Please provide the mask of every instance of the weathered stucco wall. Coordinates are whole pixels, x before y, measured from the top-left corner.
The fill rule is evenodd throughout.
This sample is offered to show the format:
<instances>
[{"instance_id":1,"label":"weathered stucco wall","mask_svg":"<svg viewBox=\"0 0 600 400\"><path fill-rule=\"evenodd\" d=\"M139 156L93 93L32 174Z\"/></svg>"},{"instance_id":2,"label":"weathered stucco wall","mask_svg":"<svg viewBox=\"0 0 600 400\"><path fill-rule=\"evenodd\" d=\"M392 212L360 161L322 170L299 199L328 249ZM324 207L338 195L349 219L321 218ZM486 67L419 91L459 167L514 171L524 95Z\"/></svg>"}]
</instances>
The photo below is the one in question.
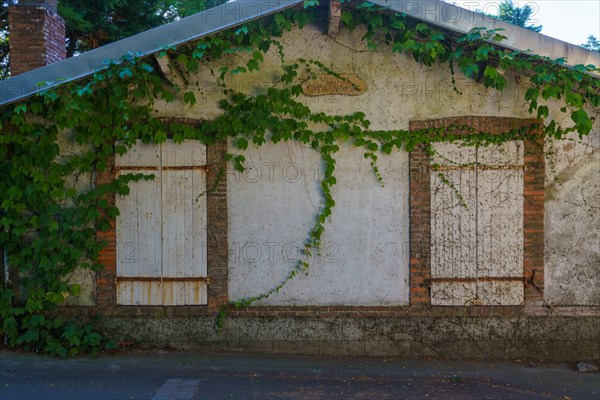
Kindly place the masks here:
<instances>
[{"instance_id":1,"label":"weathered stucco wall","mask_svg":"<svg viewBox=\"0 0 600 400\"><path fill-rule=\"evenodd\" d=\"M360 152L344 148L339 154L338 183L333 192L337 203L324 240L323 255L315 259L309 275L299 277L278 294L262 304L406 304L408 300L407 279L408 258L406 153L399 152L389 157L382 156L381 163L386 188L380 187ZM367 84L367 91L358 96L333 95L301 98L312 110L340 114L364 111L375 129L408 129L408 121L466 115L484 115L529 118L523 100L527 79L507 72L507 87L502 93L489 89L457 73L456 80L461 96L452 88L448 66L425 67L404 55L393 54L385 46L376 51L366 51L360 39L363 33L359 30L353 33L344 31L334 40L313 27L285 34L283 41L288 62L303 58L317 59L338 72L355 74ZM228 188L230 257L229 294L233 300L259 294L278 284L292 266L297 246L302 245L318 208L319 190L315 177L320 166L316 152L296 144L277 144L249 150L245 153L249 169L243 175L231 171ZM548 143L547 175L545 300L554 305L599 305L600 263L598 253L598 184L600 177L596 156L590 155L596 150L600 128L582 143L566 142ZM216 104L221 95L213 77L203 72L189 81L198 81L197 104L191 108L180 102L163 105L159 114L201 119L213 117L220 112ZM254 94L277 80L278 60L273 51L266 58L267 66L258 72L240 75L228 83L236 89ZM568 118L558 114L556 105L551 105L551 114L568 125ZM234 56L221 60L218 65L238 65Z\"/></svg>"},{"instance_id":2,"label":"weathered stucco wall","mask_svg":"<svg viewBox=\"0 0 600 400\"><path fill-rule=\"evenodd\" d=\"M550 174L546 192L545 300L550 305L600 305L600 153L597 145L598 137L597 133L581 143L573 142L555 143L551 149L556 155L556 166Z\"/></svg>"},{"instance_id":3,"label":"weathered stucco wall","mask_svg":"<svg viewBox=\"0 0 600 400\"><path fill-rule=\"evenodd\" d=\"M338 181L332 192L337 203L322 241L322 253L309 258L311 267L306 275L302 274L287 284L280 293L262 303L267 304L307 305L387 305L408 303L408 201L407 158L405 152L399 152L381 161L381 173L386 184L383 188L377 181L368 162L359 151L344 145L338 155L337 173ZM232 300L261 294L276 286L293 269L320 206L319 183L323 173L318 154L313 149L286 143L266 146L246 152L248 170L242 174L233 172L228 178L229 236L230 244L229 273L229 293Z\"/></svg>"}]
</instances>

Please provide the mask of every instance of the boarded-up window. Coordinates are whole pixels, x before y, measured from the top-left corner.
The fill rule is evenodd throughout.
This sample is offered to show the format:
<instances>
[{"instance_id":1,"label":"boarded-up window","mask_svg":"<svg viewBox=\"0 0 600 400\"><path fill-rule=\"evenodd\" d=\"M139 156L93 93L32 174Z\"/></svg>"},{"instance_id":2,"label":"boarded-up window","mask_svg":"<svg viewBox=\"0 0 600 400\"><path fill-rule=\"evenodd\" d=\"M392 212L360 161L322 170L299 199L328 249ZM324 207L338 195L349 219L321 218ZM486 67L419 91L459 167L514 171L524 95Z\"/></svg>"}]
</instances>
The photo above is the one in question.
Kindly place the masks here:
<instances>
[{"instance_id":1,"label":"boarded-up window","mask_svg":"<svg viewBox=\"0 0 600 400\"><path fill-rule=\"evenodd\" d=\"M445 143L434 145L435 153L432 160L431 185L431 305L518 305L523 303L523 143L513 142L497 146L477 148Z\"/></svg>"},{"instance_id":2,"label":"boarded-up window","mask_svg":"<svg viewBox=\"0 0 600 400\"><path fill-rule=\"evenodd\" d=\"M146 145L139 142L125 155L116 157L115 163L118 174L135 173L154 175L153 180L142 180L130 183L130 195L117 197L116 204L120 211L117 222L117 304L126 305L198 305L207 304L206 209L206 196L202 195L206 188L206 147L197 141L189 141L179 144L168 141L160 145Z\"/></svg>"}]
</instances>

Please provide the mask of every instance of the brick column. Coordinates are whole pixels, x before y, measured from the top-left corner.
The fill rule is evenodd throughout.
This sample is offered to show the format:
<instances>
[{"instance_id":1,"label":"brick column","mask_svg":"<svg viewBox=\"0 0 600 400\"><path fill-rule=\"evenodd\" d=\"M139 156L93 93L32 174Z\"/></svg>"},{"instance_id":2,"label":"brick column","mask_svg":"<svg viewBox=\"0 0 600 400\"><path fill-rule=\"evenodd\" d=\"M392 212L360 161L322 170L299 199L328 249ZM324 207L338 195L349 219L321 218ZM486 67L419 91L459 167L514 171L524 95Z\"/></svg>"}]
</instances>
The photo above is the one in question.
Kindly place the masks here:
<instances>
[{"instance_id":1,"label":"brick column","mask_svg":"<svg viewBox=\"0 0 600 400\"><path fill-rule=\"evenodd\" d=\"M530 141L525 141L524 158L524 255L523 265L525 281L524 294L525 307L541 307L543 303L544 279L544 233L545 167L544 144L541 127L535 133L537 138Z\"/></svg>"},{"instance_id":2,"label":"brick column","mask_svg":"<svg viewBox=\"0 0 600 400\"><path fill-rule=\"evenodd\" d=\"M410 306L430 306L429 282L431 275L430 249L431 225L430 215L431 211L430 166L430 161L424 145L419 145L409 154L409 181L410 235ZM418 123L410 122L410 130L420 129Z\"/></svg>"},{"instance_id":3,"label":"brick column","mask_svg":"<svg viewBox=\"0 0 600 400\"><path fill-rule=\"evenodd\" d=\"M66 58L65 23L57 13L56 0L31 0L27 1L21 1L17 4L9 7L10 57L11 76L15 76L31 70L55 63Z\"/></svg>"},{"instance_id":4,"label":"brick column","mask_svg":"<svg viewBox=\"0 0 600 400\"><path fill-rule=\"evenodd\" d=\"M107 307L116 305L116 220L110 219L111 228L105 232L97 232L97 241L106 241L107 245L102 249L99 255L98 261L105 267L98 272L96 278L96 305L99 307ZM107 160L107 170L96 173L96 186L109 183L113 181L115 177L114 162L114 156ZM107 199L109 206L115 206L115 194L108 194Z\"/></svg>"},{"instance_id":5,"label":"brick column","mask_svg":"<svg viewBox=\"0 0 600 400\"><path fill-rule=\"evenodd\" d=\"M209 280L208 291L208 304L212 309L228 303L228 217L227 194L227 177L225 156L227 152L227 142L218 142L207 147L207 161L209 168L207 176L207 228L208 276Z\"/></svg>"}]
</instances>

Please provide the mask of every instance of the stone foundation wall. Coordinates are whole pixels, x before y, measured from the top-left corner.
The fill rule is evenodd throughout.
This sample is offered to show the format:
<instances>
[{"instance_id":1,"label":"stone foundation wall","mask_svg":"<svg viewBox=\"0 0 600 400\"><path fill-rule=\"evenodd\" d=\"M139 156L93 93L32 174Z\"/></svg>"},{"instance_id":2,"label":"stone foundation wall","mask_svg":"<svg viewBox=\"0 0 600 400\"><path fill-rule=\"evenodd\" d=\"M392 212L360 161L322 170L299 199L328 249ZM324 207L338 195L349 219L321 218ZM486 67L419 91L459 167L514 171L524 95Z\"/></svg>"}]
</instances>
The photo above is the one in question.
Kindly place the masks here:
<instances>
[{"instance_id":1,"label":"stone foundation wall","mask_svg":"<svg viewBox=\"0 0 600 400\"><path fill-rule=\"evenodd\" d=\"M321 318L298 316L271 317L261 316L233 316L225 319L222 330L217 334L214 317L191 317L181 316L147 317L116 316L103 320L101 328L112 336L126 343L143 347L187 349L214 351L278 353L347 356L447 357L452 358L513 358L565 361L600 359L600 317L372 317L339 315Z\"/></svg>"}]
</instances>

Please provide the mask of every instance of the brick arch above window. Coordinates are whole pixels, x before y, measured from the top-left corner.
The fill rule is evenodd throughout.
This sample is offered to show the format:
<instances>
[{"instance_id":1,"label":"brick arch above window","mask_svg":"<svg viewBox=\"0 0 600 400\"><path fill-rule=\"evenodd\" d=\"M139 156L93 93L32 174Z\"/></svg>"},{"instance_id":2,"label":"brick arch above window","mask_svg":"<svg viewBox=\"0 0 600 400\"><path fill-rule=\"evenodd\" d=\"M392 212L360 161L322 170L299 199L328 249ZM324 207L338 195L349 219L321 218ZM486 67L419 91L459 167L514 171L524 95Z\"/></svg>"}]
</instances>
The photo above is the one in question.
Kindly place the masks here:
<instances>
[{"instance_id":1,"label":"brick arch above window","mask_svg":"<svg viewBox=\"0 0 600 400\"><path fill-rule=\"evenodd\" d=\"M516 305L515 296L523 296L520 304L526 307L539 305L543 302L544 214L544 185L545 167L543 147L542 124L541 120L482 116L466 116L420 121L410 121L410 131L432 128L452 128L454 133L468 133L455 127L466 127L494 134L500 134L509 130L525 127L535 127L532 132L537 139L524 141L522 145L523 149L518 163L496 168L500 170L520 169L519 178L522 182L522 231L522 245L519 250L518 257L522 257L522 266L518 268L523 273L503 276L487 270L484 276L463 271L440 275L440 263L435 260L432 271L432 250L439 260L439 234L432 236L432 198L439 206L439 201L432 193L437 171L433 171L432 160L422 145L416 148L410 154L410 232L411 254L410 277L410 306L458 305L458 299L453 303L452 298L444 300L439 297L440 290L448 289L454 285L460 291L478 291L478 287L484 291L494 288L498 290L513 291L512 300L507 300L509 305ZM481 300L478 292L473 302L461 305L493 305L489 298ZM469 252L475 260L482 252L478 247ZM472 234L474 246L484 247ZM475 213L474 230L481 224ZM477 198L475 204L486 203L485 199ZM447 170L460 168L447 166ZM459 259L455 263L465 263ZM462 292L464 298L470 297ZM471 169L476 170L477 163Z\"/></svg>"}]
</instances>

